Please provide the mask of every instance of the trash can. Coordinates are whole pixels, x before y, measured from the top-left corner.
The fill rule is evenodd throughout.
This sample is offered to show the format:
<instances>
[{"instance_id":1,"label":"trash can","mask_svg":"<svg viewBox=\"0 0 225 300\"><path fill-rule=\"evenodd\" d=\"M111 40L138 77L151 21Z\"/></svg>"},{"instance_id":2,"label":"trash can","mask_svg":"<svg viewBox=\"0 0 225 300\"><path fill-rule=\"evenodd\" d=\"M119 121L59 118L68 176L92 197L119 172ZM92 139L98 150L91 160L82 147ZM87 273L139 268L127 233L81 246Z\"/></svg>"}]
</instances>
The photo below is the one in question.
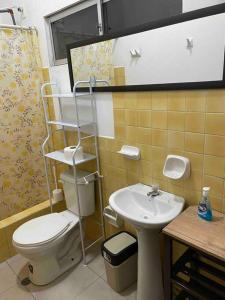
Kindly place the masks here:
<instances>
[{"instance_id":1,"label":"trash can","mask_svg":"<svg viewBox=\"0 0 225 300\"><path fill-rule=\"evenodd\" d=\"M112 236L103 242L101 248L102 255L104 259L105 267L106 271L107 281L111 288L115 290L116 292L120 292L129 287L133 283L137 280L137 257L138 245L136 237L127 232L123 231Z\"/></svg>"}]
</instances>

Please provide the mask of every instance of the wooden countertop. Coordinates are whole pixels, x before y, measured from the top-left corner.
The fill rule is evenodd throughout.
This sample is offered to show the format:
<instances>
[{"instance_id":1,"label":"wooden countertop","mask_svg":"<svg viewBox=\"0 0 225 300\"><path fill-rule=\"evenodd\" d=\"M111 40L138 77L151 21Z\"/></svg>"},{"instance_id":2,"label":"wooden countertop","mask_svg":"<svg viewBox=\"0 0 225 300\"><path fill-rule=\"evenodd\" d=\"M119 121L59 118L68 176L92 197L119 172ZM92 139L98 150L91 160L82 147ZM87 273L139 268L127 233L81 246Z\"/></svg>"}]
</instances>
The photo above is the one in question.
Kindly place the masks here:
<instances>
[{"instance_id":1,"label":"wooden countertop","mask_svg":"<svg viewBox=\"0 0 225 300\"><path fill-rule=\"evenodd\" d=\"M195 248L219 259L225 262L225 215L216 211L213 211L213 219L211 222L201 219L197 214L197 206L190 206L184 211L175 219L163 229L163 233L177 240Z\"/></svg>"}]
</instances>

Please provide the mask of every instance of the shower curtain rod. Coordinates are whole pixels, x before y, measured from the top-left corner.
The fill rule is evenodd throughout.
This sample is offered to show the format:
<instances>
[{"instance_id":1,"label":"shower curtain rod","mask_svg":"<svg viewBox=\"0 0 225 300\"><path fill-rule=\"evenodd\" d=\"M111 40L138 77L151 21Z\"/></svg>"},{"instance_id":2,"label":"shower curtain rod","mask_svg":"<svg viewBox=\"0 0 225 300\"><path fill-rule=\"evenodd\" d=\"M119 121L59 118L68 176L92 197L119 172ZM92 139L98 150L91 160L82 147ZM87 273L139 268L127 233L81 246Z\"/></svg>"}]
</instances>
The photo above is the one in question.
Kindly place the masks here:
<instances>
[{"instance_id":1,"label":"shower curtain rod","mask_svg":"<svg viewBox=\"0 0 225 300\"><path fill-rule=\"evenodd\" d=\"M16 25L10 25L4 24L0 24L0 29L6 28L15 29L30 30L34 29L35 30L37 31L37 28L35 27L27 27Z\"/></svg>"}]
</instances>

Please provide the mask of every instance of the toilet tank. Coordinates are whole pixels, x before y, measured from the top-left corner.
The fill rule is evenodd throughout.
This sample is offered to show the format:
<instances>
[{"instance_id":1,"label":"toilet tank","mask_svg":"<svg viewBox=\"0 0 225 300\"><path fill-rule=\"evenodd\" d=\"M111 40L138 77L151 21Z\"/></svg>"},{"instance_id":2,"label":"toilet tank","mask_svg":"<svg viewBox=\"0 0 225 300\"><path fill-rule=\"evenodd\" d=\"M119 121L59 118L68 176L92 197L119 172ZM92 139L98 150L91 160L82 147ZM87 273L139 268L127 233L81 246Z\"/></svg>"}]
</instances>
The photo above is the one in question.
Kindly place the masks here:
<instances>
[{"instance_id":1,"label":"toilet tank","mask_svg":"<svg viewBox=\"0 0 225 300\"><path fill-rule=\"evenodd\" d=\"M94 175L88 177L88 184L85 184L85 181L83 177L89 175L90 173L85 171L79 170L77 170L77 174L78 192L79 195L80 205L81 216L88 216L93 214L95 210L95 201L94 180ZM67 208L69 210L77 215L79 215L78 203L76 194L75 189L75 182L74 178L73 173L72 171L67 171L62 173L61 173L60 177L63 184L63 186L65 197Z\"/></svg>"}]
</instances>

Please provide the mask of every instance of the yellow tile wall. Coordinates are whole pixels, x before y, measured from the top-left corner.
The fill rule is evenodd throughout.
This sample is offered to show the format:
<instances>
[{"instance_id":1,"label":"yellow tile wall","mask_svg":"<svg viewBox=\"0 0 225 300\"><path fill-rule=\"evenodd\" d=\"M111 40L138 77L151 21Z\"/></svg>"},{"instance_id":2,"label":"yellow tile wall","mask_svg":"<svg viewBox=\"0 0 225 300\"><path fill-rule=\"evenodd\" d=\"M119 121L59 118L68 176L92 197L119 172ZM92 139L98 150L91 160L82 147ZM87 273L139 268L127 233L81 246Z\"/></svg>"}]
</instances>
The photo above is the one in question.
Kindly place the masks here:
<instances>
[{"instance_id":1,"label":"yellow tile wall","mask_svg":"<svg viewBox=\"0 0 225 300\"><path fill-rule=\"evenodd\" d=\"M141 182L148 184L158 183L161 189L184 197L187 205L193 205L199 202L202 187L206 185L211 187L211 196L212 208L225 213L225 90L201 90L197 91L145 92L113 93L113 105L115 128L115 139L99 138L101 170L104 176L103 185L104 202L107 206L110 194L118 189L134 183ZM191 164L191 175L189 179L176 181L167 179L162 174L165 159L168 154L175 154L189 157ZM124 143L141 148L141 160L134 161L123 158L117 152Z\"/></svg>"},{"instance_id":2,"label":"yellow tile wall","mask_svg":"<svg viewBox=\"0 0 225 300\"><path fill-rule=\"evenodd\" d=\"M225 212L224 200L225 196L225 90L200 90L199 91L143 92L113 93L113 107L115 131L115 139L99 137L99 146L101 171L104 176L102 183L104 205L107 205L110 194L120 188L139 182L149 184L158 183L163 190L185 197L186 205L196 205L200 198L202 186L207 185L211 186L211 199L213 209ZM164 163L167 154L176 154L188 157L191 162L191 177L186 180L173 181L165 178L162 173ZM138 146L141 150L141 160L137 161L126 160L117 153L123 144ZM86 223L86 233L89 238L94 238L98 233L93 219L99 218L99 211L96 211L95 216L89 217ZM62 137L54 137L54 143L57 148L63 148ZM115 233L118 229L106 224L107 235ZM83 166L87 170L93 170L93 163ZM134 232L132 226L125 224L125 229ZM117 70L120 74L118 80L122 80L124 71ZM49 107L53 118L54 117L53 108ZM72 141L70 132L68 138Z\"/></svg>"}]
</instances>

